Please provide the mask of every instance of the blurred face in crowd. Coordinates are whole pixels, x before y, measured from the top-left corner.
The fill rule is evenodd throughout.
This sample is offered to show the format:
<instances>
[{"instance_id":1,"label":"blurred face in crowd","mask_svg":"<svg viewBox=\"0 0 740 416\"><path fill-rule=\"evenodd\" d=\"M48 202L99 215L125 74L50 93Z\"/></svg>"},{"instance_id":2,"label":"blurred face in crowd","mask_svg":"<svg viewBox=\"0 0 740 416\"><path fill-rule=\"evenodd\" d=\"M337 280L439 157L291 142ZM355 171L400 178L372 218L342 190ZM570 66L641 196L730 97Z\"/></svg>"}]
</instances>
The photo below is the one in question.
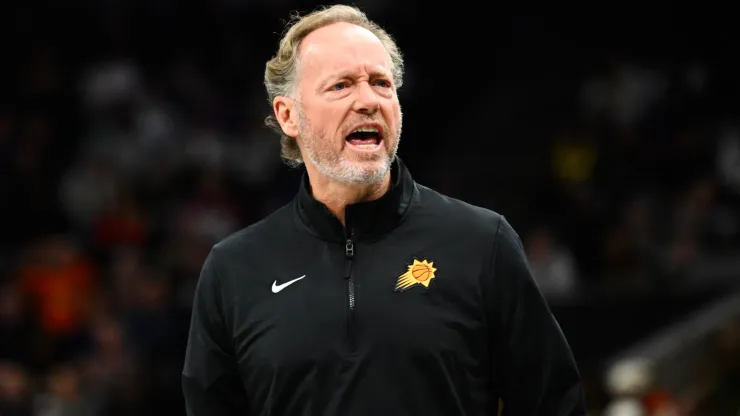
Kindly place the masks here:
<instances>
[{"instance_id":1,"label":"blurred face in crowd","mask_svg":"<svg viewBox=\"0 0 740 416\"><path fill-rule=\"evenodd\" d=\"M6 362L0 362L0 402L13 402L21 400L28 393L29 385L29 381L25 372L18 366L14 364Z\"/></svg>"},{"instance_id":2,"label":"blurred face in crowd","mask_svg":"<svg viewBox=\"0 0 740 416\"><path fill-rule=\"evenodd\" d=\"M391 59L380 40L368 30L348 23L335 23L312 32L303 41L300 47L297 92L298 96L287 133L297 139L308 169L318 171L330 180L348 184L373 184L383 179L388 172L397 151L401 131L402 115L391 72Z\"/></svg>"}]
</instances>

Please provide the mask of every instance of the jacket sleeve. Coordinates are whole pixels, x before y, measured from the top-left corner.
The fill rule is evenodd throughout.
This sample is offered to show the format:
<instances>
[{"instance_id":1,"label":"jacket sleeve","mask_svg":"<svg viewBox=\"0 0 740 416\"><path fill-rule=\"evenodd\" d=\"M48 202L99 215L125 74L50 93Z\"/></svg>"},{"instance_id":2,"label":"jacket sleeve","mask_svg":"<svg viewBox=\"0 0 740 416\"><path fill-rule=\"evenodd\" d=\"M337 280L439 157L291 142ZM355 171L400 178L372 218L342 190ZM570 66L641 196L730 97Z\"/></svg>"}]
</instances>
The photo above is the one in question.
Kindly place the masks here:
<instances>
[{"instance_id":1,"label":"jacket sleeve","mask_svg":"<svg viewBox=\"0 0 740 416\"><path fill-rule=\"evenodd\" d=\"M195 291L189 334L182 377L182 385L187 416L214 416L239 415L248 416L246 401L246 395L239 377L232 347L231 337L225 322L221 296L221 289L216 271L213 250L204 263Z\"/></svg>"},{"instance_id":2,"label":"jacket sleeve","mask_svg":"<svg viewBox=\"0 0 740 416\"><path fill-rule=\"evenodd\" d=\"M534 281L520 238L505 218L501 217L498 228L490 268L487 278L488 317L491 325L492 347L490 361L492 368L494 394L498 395L503 403L503 415L530 416L566 416L586 414L580 376L573 354L559 326Z\"/></svg>"}]
</instances>

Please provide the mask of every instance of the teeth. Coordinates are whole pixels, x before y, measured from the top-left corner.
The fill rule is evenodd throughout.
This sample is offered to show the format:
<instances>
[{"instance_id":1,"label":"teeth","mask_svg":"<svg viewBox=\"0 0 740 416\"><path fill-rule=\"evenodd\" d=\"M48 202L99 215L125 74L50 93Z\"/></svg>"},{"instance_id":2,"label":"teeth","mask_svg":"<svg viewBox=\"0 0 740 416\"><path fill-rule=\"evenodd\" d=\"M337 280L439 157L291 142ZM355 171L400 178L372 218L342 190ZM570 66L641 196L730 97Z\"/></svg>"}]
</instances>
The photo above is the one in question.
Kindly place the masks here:
<instances>
[{"instance_id":1,"label":"teeth","mask_svg":"<svg viewBox=\"0 0 740 416\"><path fill-rule=\"evenodd\" d=\"M375 127L369 126L365 126L367 127L362 127L352 132L354 133L379 133L379 130Z\"/></svg>"}]
</instances>

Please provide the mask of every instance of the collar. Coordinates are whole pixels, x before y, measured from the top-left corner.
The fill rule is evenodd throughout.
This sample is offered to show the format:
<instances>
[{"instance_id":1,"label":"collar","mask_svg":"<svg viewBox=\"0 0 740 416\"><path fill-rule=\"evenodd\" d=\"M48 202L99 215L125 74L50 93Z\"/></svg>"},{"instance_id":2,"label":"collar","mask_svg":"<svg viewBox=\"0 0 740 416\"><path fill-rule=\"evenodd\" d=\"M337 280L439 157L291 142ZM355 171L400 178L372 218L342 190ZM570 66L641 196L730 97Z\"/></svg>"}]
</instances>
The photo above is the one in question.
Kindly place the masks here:
<instances>
[{"instance_id":1,"label":"collar","mask_svg":"<svg viewBox=\"0 0 740 416\"><path fill-rule=\"evenodd\" d=\"M391 166L391 188L381 197L375 200L348 205L345 209L345 228L341 223L325 205L313 197L308 174L304 172L296 202L298 217L303 224L320 237L327 240L342 242L351 234L353 238L357 240L378 238L393 229L401 222L411 203L412 198L417 191L416 186L408 170L397 156Z\"/></svg>"}]
</instances>

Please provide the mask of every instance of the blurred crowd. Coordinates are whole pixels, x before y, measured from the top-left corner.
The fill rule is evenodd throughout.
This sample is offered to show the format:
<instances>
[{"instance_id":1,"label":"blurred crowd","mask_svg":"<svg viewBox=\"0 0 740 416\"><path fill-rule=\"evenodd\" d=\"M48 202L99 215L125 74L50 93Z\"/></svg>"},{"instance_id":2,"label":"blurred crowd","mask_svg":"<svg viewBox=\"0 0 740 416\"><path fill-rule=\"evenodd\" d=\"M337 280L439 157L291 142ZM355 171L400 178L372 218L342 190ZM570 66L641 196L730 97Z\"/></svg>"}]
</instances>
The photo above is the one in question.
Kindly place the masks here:
<instances>
[{"instance_id":1,"label":"blurred crowd","mask_svg":"<svg viewBox=\"0 0 740 416\"><path fill-rule=\"evenodd\" d=\"M712 70L699 64L673 69L627 61L610 62L607 71L584 79L579 88L577 114L552 136L548 175L541 178L541 186L533 198L536 213L531 232L525 236L534 270L544 291L553 298L571 295L580 290L616 293L627 291L650 292L670 290L689 278L696 265L722 258L737 259L740 246L740 134L736 118L730 116L729 109L718 105L716 92L724 83L712 78ZM738 272L738 263L730 261L728 266Z\"/></svg>"},{"instance_id":2,"label":"blurred crowd","mask_svg":"<svg viewBox=\"0 0 740 416\"><path fill-rule=\"evenodd\" d=\"M602 408L603 412L592 412L607 416L736 416L740 410L740 345L740 318L736 314L736 318L717 326L705 339L692 339L691 342L677 343L673 340L663 340L675 346L672 356L661 358L662 364L639 356L622 362L610 371L606 383L609 389L616 397Z\"/></svg>"},{"instance_id":3,"label":"blurred crowd","mask_svg":"<svg viewBox=\"0 0 740 416\"><path fill-rule=\"evenodd\" d=\"M270 32L274 27L257 19L233 34L224 13L178 15L163 1L160 18L175 26L167 34L142 36L138 27L101 15L104 29L87 28L85 49L73 42L54 43L63 23L20 11L15 18L21 30L47 23L51 29L29 40L0 109L0 198L3 202L0 271L0 416L25 416L182 414L180 378L194 287L204 258L217 240L264 217L293 197L300 173L281 165L278 139L262 124L269 108L260 84L262 68L278 37L268 37L259 44L248 36L250 30ZM534 186L523 190L530 217L518 222L538 283L551 301L601 291L659 289L681 277L686 265L708 253L730 253L740 242L740 125L712 106L712 71L699 65L671 72L622 61L579 82L577 111L536 141L547 161ZM435 150L400 153L428 176L437 167L423 166ZM441 179L428 185L454 188L456 183ZM159 57L163 47L184 52Z\"/></svg>"}]
</instances>

